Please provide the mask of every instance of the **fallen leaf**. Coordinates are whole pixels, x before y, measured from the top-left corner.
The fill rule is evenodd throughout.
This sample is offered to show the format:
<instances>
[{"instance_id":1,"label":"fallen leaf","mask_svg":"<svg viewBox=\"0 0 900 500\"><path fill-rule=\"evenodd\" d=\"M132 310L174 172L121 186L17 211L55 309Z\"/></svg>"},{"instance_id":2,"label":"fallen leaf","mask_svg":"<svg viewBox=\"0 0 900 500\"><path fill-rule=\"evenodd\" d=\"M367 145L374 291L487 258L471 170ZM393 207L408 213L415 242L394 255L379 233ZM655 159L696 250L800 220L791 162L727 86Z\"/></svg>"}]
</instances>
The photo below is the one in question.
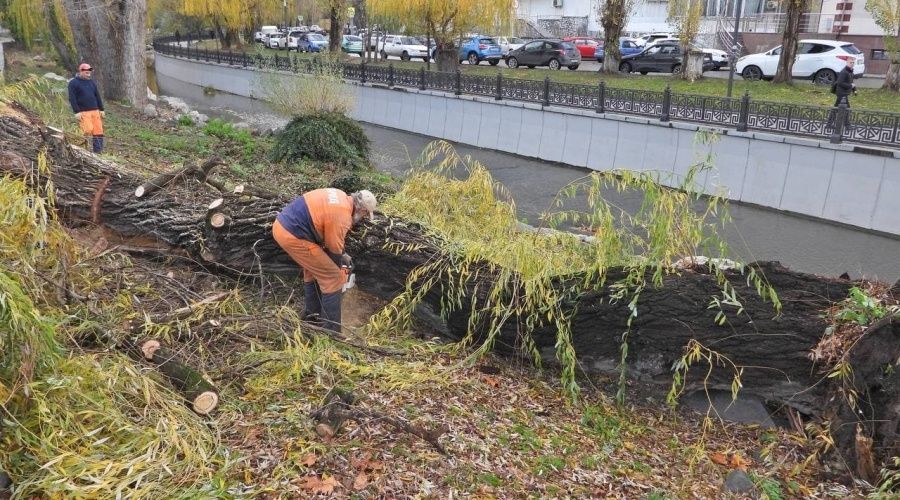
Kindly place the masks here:
<instances>
[{"instance_id":1,"label":"fallen leaf","mask_svg":"<svg viewBox=\"0 0 900 500\"><path fill-rule=\"evenodd\" d=\"M364 489L368 484L368 477L364 472L360 472L355 478L352 486L354 490L358 491Z\"/></svg>"},{"instance_id":2,"label":"fallen leaf","mask_svg":"<svg viewBox=\"0 0 900 500\"><path fill-rule=\"evenodd\" d=\"M748 464L749 466L749 461L745 459L739 454L736 453L731 456L731 459L729 465L735 469L746 470Z\"/></svg>"},{"instance_id":3,"label":"fallen leaf","mask_svg":"<svg viewBox=\"0 0 900 500\"><path fill-rule=\"evenodd\" d=\"M333 492L338 481L333 477L327 477L323 479L316 476L306 476L304 479L304 483L300 485L301 488L309 490L315 493L329 494Z\"/></svg>"},{"instance_id":4,"label":"fallen leaf","mask_svg":"<svg viewBox=\"0 0 900 500\"><path fill-rule=\"evenodd\" d=\"M487 375L481 374L480 378L482 382L492 387L496 388L500 386L500 380L497 376Z\"/></svg>"},{"instance_id":5,"label":"fallen leaf","mask_svg":"<svg viewBox=\"0 0 900 500\"><path fill-rule=\"evenodd\" d=\"M727 456L725 454L717 452L710 453L710 459L716 464L725 466L729 465L729 461Z\"/></svg>"},{"instance_id":6,"label":"fallen leaf","mask_svg":"<svg viewBox=\"0 0 900 500\"><path fill-rule=\"evenodd\" d=\"M305 455L304 455L300 462L301 464L306 466L309 467L315 464L317 460L317 457L315 453L309 453Z\"/></svg>"}]
</instances>

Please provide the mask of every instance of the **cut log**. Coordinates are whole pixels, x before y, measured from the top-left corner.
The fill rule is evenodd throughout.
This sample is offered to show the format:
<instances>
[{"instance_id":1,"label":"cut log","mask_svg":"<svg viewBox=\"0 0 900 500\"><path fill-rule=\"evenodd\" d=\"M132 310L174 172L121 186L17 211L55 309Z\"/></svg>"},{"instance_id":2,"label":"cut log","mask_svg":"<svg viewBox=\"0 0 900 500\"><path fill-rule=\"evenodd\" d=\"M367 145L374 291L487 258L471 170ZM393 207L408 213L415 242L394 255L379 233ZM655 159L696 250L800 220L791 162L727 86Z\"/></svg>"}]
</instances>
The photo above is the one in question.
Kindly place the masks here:
<instances>
[{"instance_id":1,"label":"cut log","mask_svg":"<svg viewBox=\"0 0 900 500\"><path fill-rule=\"evenodd\" d=\"M758 263L759 270L776 289L784 307L779 317L746 283L746 277L735 271L724 272L743 304L745 313L739 316L726 306L730 321L724 328L715 322L715 312L706 308L711 297L721 293L714 276L700 267L666 276L663 287L645 289L640 296L640 313L631 324L627 364L631 377L668 389L672 382L672 367L692 339L744 369L742 390L765 400L773 407L794 407L807 419L822 418L845 423L832 428L840 454L856 456L855 422L862 420L840 395L840 388L825 381L827 367L818 366L808 357L828 327L822 312L846 297L852 282L795 272L774 263ZM72 224L90 220L97 187L103 179L110 179L100 200L104 226L123 237L152 237L155 244L182 251L199 262L213 263L226 272L254 274L269 272L297 276L297 266L272 239L270 226L289 198L260 199L220 192L194 177L162 189L154 196L134 199L133 192L143 179L80 149L67 146L21 115L0 115L0 149L5 150L0 172L22 176L44 148L48 151L58 210ZM381 216L360 225L348 236L347 247L356 265L357 282L363 291L390 299L403 290L411 270L440 258L445 251L417 225L393 218ZM900 327L894 322L870 329L847 355L860 398L867 398L864 432L874 439L877 467L888 456L900 454L900 444L896 438L900 399L900 370L884 370L900 357ZM613 290L605 288L566 299L563 307L572 312L572 335L580 365L588 375L607 372L619 363L621 338L631 314L626 305L611 300ZM468 331L469 308L483 306L486 292L497 277L485 270L469 286L470 297L463 299L464 308L448 313L445 328L450 337L462 338ZM555 329L539 325L534 333L536 345L547 359L554 359ZM520 319L513 316L505 323L498 345L518 346ZM427 292L421 308L436 318L444 302L439 285ZM208 211L227 206L231 219L226 232L207 224ZM717 367L708 380L711 389L730 390L733 372ZM704 379L689 373L686 390L701 388ZM609 269L609 283L623 277L623 269ZM34 174L26 177L44 185L47 179ZM560 282L561 288L582 277L572 276ZM856 474L856 460L851 460L847 469ZM397 254L396 248L410 249Z\"/></svg>"},{"instance_id":2,"label":"cut log","mask_svg":"<svg viewBox=\"0 0 900 500\"><path fill-rule=\"evenodd\" d=\"M321 407L313 413L313 417L316 422L315 431L321 437L329 439L336 435L345 421L350 416L349 410L356 400L355 396L350 392L334 386L327 394L324 399Z\"/></svg>"},{"instance_id":3,"label":"cut log","mask_svg":"<svg viewBox=\"0 0 900 500\"><path fill-rule=\"evenodd\" d=\"M201 415L208 415L217 407L219 399L218 392L214 386L210 383L197 371L178 360L176 353L167 348L163 347L159 341L152 339L141 342L138 347L144 359L155 364L158 370L170 380L175 388L179 390L195 412Z\"/></svg>"}]
</instances>

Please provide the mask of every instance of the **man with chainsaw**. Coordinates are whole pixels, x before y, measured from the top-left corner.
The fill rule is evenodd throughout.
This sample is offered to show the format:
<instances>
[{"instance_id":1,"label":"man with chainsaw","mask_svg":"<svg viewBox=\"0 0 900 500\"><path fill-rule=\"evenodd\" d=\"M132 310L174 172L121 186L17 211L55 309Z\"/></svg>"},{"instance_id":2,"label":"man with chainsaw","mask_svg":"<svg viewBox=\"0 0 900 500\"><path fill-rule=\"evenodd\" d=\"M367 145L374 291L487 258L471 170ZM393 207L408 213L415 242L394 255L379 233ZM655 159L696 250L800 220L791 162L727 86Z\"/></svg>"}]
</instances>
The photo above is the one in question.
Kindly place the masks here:
<instances>
[{"instance_id":1,"label":"man with chainsaw","mask_svg":"<svg viewBox=\"0 0 900 500\"><path fill-rule=\"evenodd\" d=\"M325 188L307 192L287 205L279 214L273 226L273 237L282 249L302 268L304 281L305 309L301 317L307 321L322 321L325 328L337 332L341 331L341 295L347 289L353 286L352 275L352 260L345 252L345 238L352 226L366 217L372 217L378 202L369 190L362 190L348 195L339 189Z\"/></svg>"}]
</instances>

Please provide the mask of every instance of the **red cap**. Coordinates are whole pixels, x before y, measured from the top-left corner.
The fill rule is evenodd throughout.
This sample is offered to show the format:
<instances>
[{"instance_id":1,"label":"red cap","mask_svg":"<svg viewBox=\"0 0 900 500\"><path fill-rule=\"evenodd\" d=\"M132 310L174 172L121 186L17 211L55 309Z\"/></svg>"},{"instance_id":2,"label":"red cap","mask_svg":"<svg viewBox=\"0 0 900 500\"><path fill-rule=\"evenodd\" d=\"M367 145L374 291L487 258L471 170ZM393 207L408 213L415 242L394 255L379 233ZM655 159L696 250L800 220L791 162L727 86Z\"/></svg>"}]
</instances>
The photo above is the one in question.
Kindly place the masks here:
<instances>
[{"instance_id":1,"label":"red cap","mask_svg":"<svg viewBox=\"0 0 900 500\"><path fill-rule=\"evenodd\" d=\"M92 70L92 68L89 64L85 63L83 63L79 65L79 71L88 70Z\"/></svg>"}]
</instances>

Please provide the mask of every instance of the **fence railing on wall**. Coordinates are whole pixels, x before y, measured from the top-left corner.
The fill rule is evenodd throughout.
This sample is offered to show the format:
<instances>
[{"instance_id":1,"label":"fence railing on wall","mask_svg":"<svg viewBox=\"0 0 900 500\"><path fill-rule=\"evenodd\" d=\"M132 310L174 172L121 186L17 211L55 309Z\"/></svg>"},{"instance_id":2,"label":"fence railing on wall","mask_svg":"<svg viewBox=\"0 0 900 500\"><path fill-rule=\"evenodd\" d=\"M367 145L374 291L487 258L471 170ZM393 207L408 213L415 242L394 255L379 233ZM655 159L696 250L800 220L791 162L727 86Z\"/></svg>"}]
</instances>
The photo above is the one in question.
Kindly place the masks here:
<instances>
[{"instance_id":1,"label":"fence railing on wall","mask_svg":"<svg viewBox=\"0 0 900 500\"><path fill-rule=\"evenodd\" d=\"M661 121L683 121L742 131L757 131L822 139L835 143L848 141L900 149L900 113L852 110L842 105L838 108L753 100L748 92L742 98L733 98L677 93L670 90L652 91L611 87L602 81L597 85L574 84L554 82L547 78L543 81L508 78L499 73L494 77L464 74L458 70L452 73L396 68L392 65L340 62L343 76L346 80L397 87L437 90L456 94L488 97L498 100L516 100L544 105L588 109L601 113L612 113L655 118ZM154 39L153 49L160 54L241 68L275 70L304 74L312 74L321 63L319 59L301 58L295 54L266 56L237 52L194 48L173 36Z\"/></svg>"}]
</instances>

